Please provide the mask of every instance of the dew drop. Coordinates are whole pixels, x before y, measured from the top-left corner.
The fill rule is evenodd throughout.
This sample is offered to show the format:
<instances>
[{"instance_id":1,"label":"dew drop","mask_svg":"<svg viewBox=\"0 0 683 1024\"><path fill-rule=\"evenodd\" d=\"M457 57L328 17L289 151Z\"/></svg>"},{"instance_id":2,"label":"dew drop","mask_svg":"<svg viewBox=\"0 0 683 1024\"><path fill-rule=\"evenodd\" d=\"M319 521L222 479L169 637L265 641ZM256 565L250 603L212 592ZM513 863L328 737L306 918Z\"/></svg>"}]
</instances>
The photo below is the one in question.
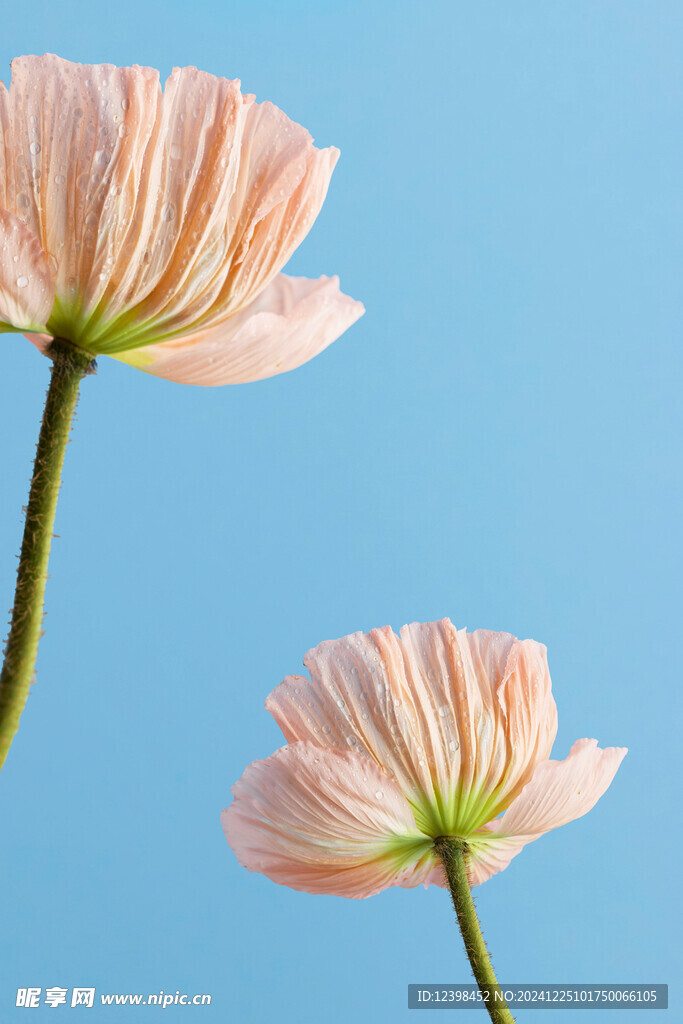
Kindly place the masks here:
<instances>
[{"instance_id":1,"label":"dew drop","mask_svg":"<svg viewBox=\"0 0 683 1024\"><path fill-rule=\"evenodd\" d=\"M38 155L41 151L41 146L36 140L30 144L29 148L31 155Z\"/></svg>"},{"instance_id":2,"label":"dew drop","mask_svg":"<svg viewBox=\"0 0 683 1024\"><path fill-rule=\"evenodd\" d=\"M28 277L22 275L18 277L16 281L17 287L21 288L25 288L29 283Z\"/></svg>"},{"instance_id":3,"label":"dew drop","mask_svg":"<svg viewBox=\"0 0 683 1024\"><path fill-rule=\"evenodd\" d=\"M96 151L94 160L96 164L105 165L109 163L111 159L111 155L107 149L101 149Z\"/></svg>"},{"instance_id":4,"label":"dew drop","mask_svg":"<svg viewBox=\"0 0 683 1024\"><path fill-rule=\"evenodd\" d=\"M121 106L123 110L128 110L130 106L130 100L126 98L124 98L121 102Z\"/></svg>"},{"instance_id":5,"label":"dew drop","mask_svg":"<svg viewBox=\"0 0 683 1024\"><path fill-rule=\"evenodd\" d=\"M162 220L169 222L174 221L176 214L176 210L174 204L170 202L165 202L161 208L161 216Z\"/></svg>"},{"instance_id":6,"label":"dew drop","mask_svg":"<svg viewBox=\"0 0 683 1024\"><path fill-rule=\"evenodd\" d=\"M323 733L328 734L329 734L331 730L329 725L323 725L322 728Z\"/></svg>"},{"instance_id":7,"label":"dew drop","mask_svg":"<svg viewBox=\"0 0 683 1024\"><path fill-rule=\"evenodd\" d=\"M86 215L85 220L85 224L90 227L93 227L97 225L98 221L97 215L91 211Z\"/></svg>"},{"instance_id":8,"label":"dew drop","mask_svg":"<svg viewBox=\"0 0 683 1024\"><path fill-rule=\"evenodd\" d=\"M381 800L385 797L383 791L379 790L380 791L376 791L375 795L376 799Z\"/></svg>"},{"instance_id":9,"label":"dew drop","mask_svg":"<svg viewBox=\"0 0 683 1024\"><path fill-rule=\"evenodd\" d=\"M76 183L77 187L80 191L86 191L88 186L89 180L89 175L85 173L80 175L77 179Z\"/></svg>"},{"instance_id":10,"label":"dew drop","mask_svg":"<svg viewBox=\"0 0 683 1024\"><path fill-rule=\"evenodd\" d=\"M61 185L65 184L66 179L64 175L60 174L56 174L54 180L57 185Z\"/></svg>"},{"instance_id":11,"label":"dew drop","mask_svg":"<svg viewBox=\"0 0 683 1024\"><path fill-rule=\"evenodd\" d=\"M130 127L124 122L118 126L118 135L121 139L127 137L130 133Z\"/></svg>"},{"instance_id":12,"label":"dew drop","mask_svg":"<svg viewBox=\"0 0 683 1024\"><path fill-rule=\"evenodd\" d=\"M170 148L170 155L171 159L178 160L182 157L183 152L183 148L178 144L173 143Z\"/></svg>"}]
</instances>

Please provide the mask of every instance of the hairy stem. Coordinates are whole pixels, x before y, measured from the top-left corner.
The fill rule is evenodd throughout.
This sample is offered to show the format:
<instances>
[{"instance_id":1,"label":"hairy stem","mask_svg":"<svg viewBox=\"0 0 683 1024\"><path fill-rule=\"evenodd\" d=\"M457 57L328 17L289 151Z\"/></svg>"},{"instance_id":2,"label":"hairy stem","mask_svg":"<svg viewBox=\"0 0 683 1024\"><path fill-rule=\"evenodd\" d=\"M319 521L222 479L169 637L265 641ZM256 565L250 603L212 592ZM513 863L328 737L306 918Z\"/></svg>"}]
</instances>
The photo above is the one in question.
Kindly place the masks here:
<instances>
[{"instance_id":1,"label":"hairy stem","mask_svg":"<svg viewBox=\"0 0 683 1024\"><path fill-rule=\"evenodd\" d=\"M33 677L39 642L42 632L43 607L49 557L63 462L81 382L84 375L94 372L95 366L91 356L56 338L47 350L52 360L51 377L39 437L25 521L10 628L0 680L0 770L4 763L17 730Z\"/></svg>"},{"instance_id":2,"label":"hairy stem","mask_svg":"<svg viewBox=\"0 0 683 1024\"><path fill-rule=\"evenodd\" d=\"M453 837L438 837L433 844L443 863L453 903L474 977L485 1000L490 1019L496 1024L514 1024L514 1018L502 996L483 937L475 908L467 875L467 848L464 841Z\"/></svg>"}]
</instances>

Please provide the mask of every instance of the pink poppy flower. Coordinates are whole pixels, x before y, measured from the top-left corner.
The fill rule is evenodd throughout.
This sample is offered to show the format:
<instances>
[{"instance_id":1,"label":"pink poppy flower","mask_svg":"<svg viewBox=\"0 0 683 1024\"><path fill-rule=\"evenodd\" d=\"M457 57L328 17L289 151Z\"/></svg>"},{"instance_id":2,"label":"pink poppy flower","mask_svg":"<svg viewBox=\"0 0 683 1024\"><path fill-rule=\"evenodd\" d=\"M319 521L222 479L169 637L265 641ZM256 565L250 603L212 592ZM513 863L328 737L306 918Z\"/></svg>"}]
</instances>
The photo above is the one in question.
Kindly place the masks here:
<instances>
[{"instance_id":1,"label":"pink poppy flower","mask_svg":"<svg viewBox=\"0 0 683 1024\"><path fill-rule=\"evenodd\" d=\"M445 873L433 843L443 836L466 842L470 885L481 883L507 866L528 842L588 812L610 785L626 749L599 749L595 740L578 739L564 761L548 760L558 723L544 645L503 633L457 630L447 621L405 626L398 636L388 627L320 644L304 658L312 678L290 676L276 688L265 703L285 735L288 744L264 760L253 763L233 788L234 802L221 816L226 837L242 865L298 890L359 898L370 896L389 886L446 885Z\"/></svg>"},{"instance_id":2,"label":"pink poppy flower","mask_svg":"<svg viewBox=\"0 0 683 1024\"><path fill-rule=\"evenodd\" d=\"M279 272L306 235L322 205L339 151L315 148L309 133L274 106L241 93L239 82L215 77L192 68L174 69L162 93L155 69L74 64L53 55L15 59L10 90L0 84L0 330L24 331L43 351L52 338L61 338L93 355L106 354L161 377L185 383L215 385L255 380L293 369L327 347L363 313L363 306L339 292L338 278L305 279L284 276Z\"/></svg>"}]
</instances>

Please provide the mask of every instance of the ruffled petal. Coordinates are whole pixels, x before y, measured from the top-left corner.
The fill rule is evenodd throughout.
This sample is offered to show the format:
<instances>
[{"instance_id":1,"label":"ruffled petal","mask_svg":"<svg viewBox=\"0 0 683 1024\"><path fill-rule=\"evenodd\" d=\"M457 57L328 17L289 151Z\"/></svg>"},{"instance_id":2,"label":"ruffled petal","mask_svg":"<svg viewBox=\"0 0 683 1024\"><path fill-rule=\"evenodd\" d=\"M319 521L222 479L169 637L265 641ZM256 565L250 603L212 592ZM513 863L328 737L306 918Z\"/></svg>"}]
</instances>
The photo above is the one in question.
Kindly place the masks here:
<instances>
[{"instance_id":1,"label":"ruffled petal","mask_svg":"<svg viewBox=\"0 0 683 1024\"><path fill-rule=\"evenodd\" d=\"M39 240L19 219L4 209L0 209L0 330L40 331L44 329L54 302L54 282L52 272Z\"/></svg>"},{"instance_id":2,"label":"ruffled petal","mask_svg":"<svg viewBox=\"0 0 683 1024\"><path fill-rule=\"evenodd\" d=\"M266 708L272 714L288 741L307 740L321 747L339 751L351 750L369 758L396 779L397 784L416 810L422 799L421 782L428 786L429 769L424 759L409 708L402 704L403 653L399 639L388 626L365 634L359 632L336 640L323 642L305 654L304 663L312 677L288 676L266 699ZM431 827L431 820L418 813L416 821L425 834L438 834Z\"/></svg>"},{"instance_id":3,"label":"ruffled petal","mask_svg":"<svg viewBox=\"0 0 683 1024\"><path fill-rule=\"evenodd\" d=\"M143 169L146 147L155 130L159 88L157 72L148 68L74 64L50 54L39 57L20 57L12 62L12 79L8 103L9 129L4 150L6 203L40 239L55 266L57 301L49 330L79 343L88 340L85 325L117 274L117 266L128 231L139 192L146 190Z\"/></svg>"},{"instance_id":4,"label":"ruffled petal","mask_svg":"<svg viewBox=\"0 0 683 1024\"><path fill-rule=\"evenodd\" d=\"M364 306L340 292L338 277L313 280L279 275L250 306L221 325L168 342L121 354L119 358L157 376L181 383L210 386L241 383L258 380L291 370L311 359L335 340L363 314Z\"/></svg>"},{"instance_id":5,"label":"ruffled petal","mask_svg":"<svg viewBox=\"0 0 683 1024\"><path fill-rule=\"evenodd\" d=\"M308 739L323 747L360 750L392 774L411 804L419 826L427 835L469 835L507 805L530 779L535 765L549 755L557 724L544 646L531 641L519 641L507 634L457 631L449 621L405 626L398 638L389 627L322 643L304 658L312 678L288 677L271 695L266 704L288 740Z\"/></svg>"},{"instance_id":6,"label":"ruffled petal","mask_svg":"<svg viewBox=\"0 0 683 1024\"><path fill-rule=\"evenodd\" d=\"M470 856L468 873L471 885L478 885L506 867L525 845L547 832L587 813L608 788L626 752L626 748L597 748L597 740L581 739L572 746L569 756L562 762L547 760L537 765L531 780L503 815L468 838Z\"/></svg>"},{"instance_id":7,"label":"ruffled petal","mask_svg":"<svg viewBox=\"0 0 683 1024\"><path fill-rule=\"evenodd\" d=\"M244 308L282 268L307 234L321 209L340 152L334 147L317 150L307 130L292 122L273 104L253 104L247 106L249 118L245 132L243 163L245 169L241 174L242 191L238 191L233 207L235 219L233 261L225 289L214 316L229 299L230 311Z\"/></svg>"},{"instance_id":8,"label":"ruffled petal","mask_svg":"<svg viewBox=\"0 0 683 1024\"><path fill-rule=\"evenodd\" d=\"M493 875L505 869L516 855L521 852L525 844L514 839L506 837L487 838L487 830L483 829L468 839L469 856L468 861L468 879L471 886L479 885L486 881Z\"/></svg>"},{"instance_id":9,"label":"ruffled petal","mask_svg":"<svg viewBox=\"0 0 683 1024\"><path fill-rule=\"evenodd\" d=\"M56 300L48 326L51 334L66 337L90 351L110 355L209 329L245 310L274 278L308 231L321 206L338 153L335 149L316 150L309 133L270 103L257 104L252 96L242 96L239 83L205 74L192 67L173 70L162 95L154 69L80 65L47 55L14 60L11 89L0 88L0 200L37 235L56 272Z\"/></svg>"},{"instance_id":10,"label":"ruffled petal","mask_svg":"<svg viewBox=\"0 0 683 1024\"><path fill-rule=\"evenodd\" d=\"M97 329L97 349L112 354L140 344L143 337L178 333L194 325L215 302L229 270L231 241L225 230L239 172L241 139L244 129L244 113L239 81L232 81L189 68L175 69L165 84L154 143L150 145L144 165L145 181L136 205L130 229L108 289L102 322Z\"/></svg>"},{"instance_id":11,"label":"ruffled petal","mask_svg":"<svg viewBox=\"0 0 683 1024\"><path fill-rule=\"evenodd\" d=\"M409 805L394 782L377 765L355 754L320 750L311 743L296 743L279 750L265 760L252 763L233 788L234 801L221 817L225 835L240 863L249 870L261 872L274 881L301 891L358 898L370 896L389 886L411 887L440 878L432 845L418 831Z\"/></svg>"},{"instance_id":12,"label":"ruffled petal","mask_svg":"<svg viewBox=\"0 0 683 1024\"><path fill-rule=\"evenodd\" d=\"M174 232L176 252L184 274L178 288L178 267L172 268L169 292L160 287L137 315L145 324L134 340L137 347L145 335L179 337L192 330L216 327L251 304L281 269L308 232L320 211L339 152L333 147L317 150L309 133L271 103L255 103L253 97L240 97L238 82L228 83L192 69L182 69L176 92L187 92L188 72L193 72L208 95L227 85L237 88L237 114L224 112L211 127L227 136L217 173L203 165L192 182L199 206L209 220L205 232ZM159 291L167 301L165 307L153 307ZM197 107L197 100L190 94L185 101L189 110ZM220 194L208 194L218 180L221 184ZM170 90L170 81L164 92L164 110Z\"/></svg>"},{"instance_id":13,"label":"ruffled petal","mask_svg":"<svg viewBox=\"0 0 683 1024\"><path fill-rule=\"evenodd\" d=\"M563 761L547 760L537 766L530 781L501 817L488 825L492 833L526 843L549 831L584 815L594 806L610 785L620 764L627 752L627 748L599 748L595 739L580 739L573 744L569 756Z\"/></svg>"}]
</instances>

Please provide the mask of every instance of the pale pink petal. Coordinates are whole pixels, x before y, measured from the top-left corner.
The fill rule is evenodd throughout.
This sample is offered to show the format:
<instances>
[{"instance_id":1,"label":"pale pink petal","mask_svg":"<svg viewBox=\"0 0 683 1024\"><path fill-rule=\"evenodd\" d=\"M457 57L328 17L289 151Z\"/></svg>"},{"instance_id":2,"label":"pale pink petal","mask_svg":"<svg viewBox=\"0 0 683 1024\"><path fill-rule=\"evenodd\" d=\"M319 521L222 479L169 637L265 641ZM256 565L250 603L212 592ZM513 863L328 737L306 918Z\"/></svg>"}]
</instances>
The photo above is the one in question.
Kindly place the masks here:
<instances>
[{"instance_id":1,"label":"pale pink petal","mask_svg":"<svg viewBox=\"0 0 683 1024\"><path fill-rule=\"evenodd\" d=\"M548 756L558 726L544 646L531 640L520 641L508 634L488 631L457 631L448 620L434 624L415 624L402 628L400 636L406 655L406 690L415 707L417 726L435 785L435 796L441 798L450 832L466 835L504 808L529 780L536 764Z\"/></svg>"},{"instance_id":2,"label":"pale pink petal","mask_svg":"<svg viewBox=\"0 0 683 1024\"><path fill-rule=\"evenodd\" d=\"M41 248L39 239L16 217L4 209L0 209L0 329L35 330L43 329L50 315L54 300L54 281L45 252Z\"/></svg>"},{"instance_id":3,"label":"pale pink petal","mask_svg":"<svg viewBox=\"0 0 683 1024\"><path fill-rule=\"evenodd\" d=\"M140 336L179 332L196 322L215 302L230 267L230 240L225 231L239 173L241 139L244 129L244 114L239 82L218 78L189 67L174 70L165 85L159 116L158 133L148 151L144 169L145 180L134 211L131 225L106 295L106 320L96 334L98 348L110 354L140 342Z\"/></svg>"},{"instance_id":4,"label":"pale pink petal","mask_svg":"<svg viewBox=\"0 0 683 1024\"><path fill-rule=\"evenodd\" d=\"M246 310L280 270L303 240L322 206L339 152L333 147L317 151L308 132L272 104L249 101L240 101L234 131L227 135L221 163L226 168L215 175L221 183L220 195L208 195L213 178L205 168L197 178L196 197L208 221L202 232L173 230L180 267L173 265L167 275L176 292L159 285L152 297L135 312L144 324L143 333L170 337L181 336L194 328L216 327L241 310ZM210 94L222 81L205 74L202 78L204 91ZM216 123L224 132L229 120L225 114ZM189 110L198 104L190 94L185 102ZM181 289L177 289L178 269L183 270ZM188 254L197 248L197 259L188 258ZM202 75L194 69L183 69L183 77L190 71ZM157 303L160 293L166 304ZM163 95L166 104L169 85ZM224 83L236 87L240 83Z\"/></svg>"},{"instance_id":5,"label":"pale pink petal","mask_svg":"<svg viewBox=\"0 0 683 1024\"><path fill-rule=\"evenodd\" d=\"M250 216L245 228L235 236L240 239L228 280L223 302L230 296L230 309L244 308L282 268L307 234L321 209L340 152L333 147L317 151L307 131L293 124L272 104L261 104L258 121L263 139L248 183L257 196L256 207L246 206ZM298 183L294 186L295 177L290 173L286 182L275 179L270 166L275 163L271 136L278 140L282 132L287 139L297 139L297 149L303 158L303 167L295 162L293 166L296 172L302 171ZM243 210L240 214L241 223L246 222ZM254 104L250 109L257 110L259 105ZM259 164L264 168L256 173ZM302 135L305 131L305 145Z\"/></svg>"},{"instance_id":6,"label":"pale pink petal","mask_svg":"<svg viewBox=\"0 0 683 1024\"><path fill-rule=\"evenodd\" d=\"M506 837L486 838L488 831L484 829L468 838L469 855L468 860L468 878L471 886L479 885L495 874L505 869L511 861L524 847L525 843Z\"/></svg>"},{"instance_id":7,"label":"pale pink petal","mask_svg":"<svg viewBox=\"0 0 683 1024\"><path fill-rule=\"evenodd\" d=\"M304 658L312 678L288 677L271 695L266 704L288 740L307 739L327 748L360 750L392 774L411 803L419 825L428 834L468 835L507 805L528 781L538 761L548 756L556 728L556 710L551 694L544 646L531 641L519 641L506 634L457 631L449 620L403 627L399 639L389 627L320 644ZM526 700L527 709L517 706Z\"/></svg>"},{"instance_id":8,"label":"pale pink petal","mask_svg":"<svg viewBox=\"0 0 683 1024\"><path fill-rule=\"evenodd\" d=\"M0 201L38 236L56 276L56 300L48 326L50 334L66 337L90 351L115 355L150 344L205 332L247 309L277 274L307 232L321 207L338 152L315 149L310 134L273 105L240 95L239 82L216 78L194 68L174 69L162 96L154 69L72 64L53 55L14 60L10 92L0 85ZM297 365L330 341L351 319L351 305L337 301L337 316L323 316L320 343L287 326L285 362ZM256 326L252 324L246 341L260 350Z\"/></svg>"},{"instance_id":9,"label":"pale pink petal","mask_svg":"<svg viewBox=\"0 0 683 1024\"><path fill-rule=\"evenodd\" d=\"M14 176L14 166L11 154L12 140L9 93L4 83L0 81L0 208L6 209L10 207L9 197L14 195L15 191L13 182Z\"/></svg>"},{"instance_id":10,"label":"pale pink petal","mask_svg":"<svg viewBox=\"0 0 683 1024\"><path fill-rule=\"evenodd\" d=\"M409 805L396 785L375 764L355 754L322 750L309 743L296 743L279 750L265 760L253 763L233 788L234 802L221 815L226 837L242 866L263 873L275 882L303 891L360 898L372 895L389 886L409 887L434 880L436 859L430 840L419 833Z\"/></svg>"},{"instance_id":11,"label":"pale pink petal","mask_svg":"<svg viewBox=\"0 0 683 1024\"><path fill-rule=\"evenodd\" d=\"M139 192L145 189L143 169L146 146L156 129L156 111L160 93L157 72L148 68L76 65L50 54L39 57L22 57L13 61L9 102L10 140L4 151L6 203L40 239L56 268L57 305L50 329L77 342L115 272Z\"/></svg>"},{"instance_id":12,"label":"pale pink petal","mask_svg":"<svg viewBox=\"0 0 683 1024\"><path fill-rule=\"evenodd\" d=\"M504 778L487 810L491 818L511 802L528 782L537 764L549 757L557 732L557 711L552 692L545 645L532 640L518 641L507 634L478 630L467 635L471 663L482 692L491 687L497 715L504 735L505 765Z\"/></svg>"},{"instance_id":13,"label":"pale pink petal","mask_svg":"<svg viewBox=\"0 0 683 1024\"><path fill-rule=\"evenodd\" d=\"M174 70L164 89L157 139L148 148L144 180L125 244L112 274L103 305L105 318L96 330L96 349L111 355L142 346L147 339L183 337L222 323L247 306L279 271L309 229L323 201L334 162L332 150L316 151L308 132L269 103L257 104L240 96L239 82L216 78L191 67Z\"/></svg>"},{"instance_id":14,"label":"pale pink petal","mask_svg":"<svg viewBox=\"0 0 683 1024\"><path fill-rule=\"evenodd\" d=\"M424 802L424 790L433 795L428 766L420 750L411 707L401 702L404 656L399 639L388 626L365 634L359 632L336 640L323 642L306 654L304 662L312 677L288 676L267 698L266 707L274 717L288 741L308 740L321 747L339 750L351 750L372 759L392 776L413 805L419 826L428 833L433 823L429 808L424 812L417 806Z\"/></svg>"},{"instance_id":15,"label":"pale pink petal","mask_svg":"<svg viewBox=\"0 0 683 1024\"><path fill-rule=\"evenodd\" d=\"M527 842L550 830L558 827L586 814L609 787L628 748L598 748L596 739L580 739L573 744L569 756L563 761L546 760L537 766L530 781L501 817L488 826L498 834L514 837Z\"/></svg>"},{"instance_id":16,"label":"pale pink petal","mask_svg":"<svg viewBox=\"0 0 683 1024\"><path fill-rule=\"evenodd\" d=\"M150 373L176 382L208 386L240 383L258 380L294 369L312 358L339 337L364 312L363 305L340 292L338 277L313 280L279 275L250 306L221 325L167 342L119 355L121 361L129 361Z\"/></svg>"}]
</instances>

